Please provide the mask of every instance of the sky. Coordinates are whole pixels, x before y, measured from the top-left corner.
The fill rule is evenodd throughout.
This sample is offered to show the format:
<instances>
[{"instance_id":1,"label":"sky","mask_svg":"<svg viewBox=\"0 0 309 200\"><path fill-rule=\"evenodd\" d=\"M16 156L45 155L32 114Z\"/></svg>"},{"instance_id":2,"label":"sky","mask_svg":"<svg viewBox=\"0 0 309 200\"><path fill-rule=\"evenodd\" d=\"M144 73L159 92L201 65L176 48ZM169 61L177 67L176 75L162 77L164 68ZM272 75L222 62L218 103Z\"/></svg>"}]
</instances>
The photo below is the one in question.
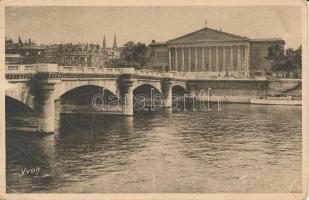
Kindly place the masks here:
<instances>
[{"instance_id":1,"label":"sky","mask_svg":"<svg viewBox=\"0 0 309 200\"><path fill-rule=\"evenodd\" d=\"M215 29L221 29L222 31L251 38L283 38L286 42L286 47L297 48L301 43L302 34L301 29L301 12L299 7L259 6L250 7L240 6L220 6L207 6L191 7L187 6L157 7L81 7L64 6L57 7L32 6L20 7L5 7L5 32L6 36L17 40L19 36L24 40L30 38L40 44L63 43L92 43L101 45L105 34L108 46L112 46L114 34L116 34L118 47L128 41L141 42L148 44L153 40L159 41L163 42L197 30L206 26Z\"/></svg>"}]
</instances>

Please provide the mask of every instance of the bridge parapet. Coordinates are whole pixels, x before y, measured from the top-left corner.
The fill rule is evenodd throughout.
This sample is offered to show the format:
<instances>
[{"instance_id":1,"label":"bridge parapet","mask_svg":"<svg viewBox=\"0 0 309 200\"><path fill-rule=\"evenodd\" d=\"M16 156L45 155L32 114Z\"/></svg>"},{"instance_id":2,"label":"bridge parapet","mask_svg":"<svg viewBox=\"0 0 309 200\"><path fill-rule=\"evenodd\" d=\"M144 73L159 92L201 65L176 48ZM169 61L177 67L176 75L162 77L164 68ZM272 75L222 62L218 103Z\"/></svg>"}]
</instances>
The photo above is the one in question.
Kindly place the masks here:
<instances>
[{"instance_id":1,"label":"bridge parapet","mask_svg":"<svg viewBox=\"0 0 309 200\"><path fill-rule=\"evenodd\" d=\"M29 65L6 65L5 70L6 75L16 75L33 74L39 73L52 74L99 74L97 75L104 74L118 75L125 74L130 74L138 76L143 76L161 78L173 78L174 74L170 72L161 72L150 70L137 70L133 68L98 68L90 67L92 68L87 67L65 66L59 66L56 64L33 64ZM9 79L18 79L18 77L14 76L14 78L8 78Z\"/></svg>"}]
</instances>

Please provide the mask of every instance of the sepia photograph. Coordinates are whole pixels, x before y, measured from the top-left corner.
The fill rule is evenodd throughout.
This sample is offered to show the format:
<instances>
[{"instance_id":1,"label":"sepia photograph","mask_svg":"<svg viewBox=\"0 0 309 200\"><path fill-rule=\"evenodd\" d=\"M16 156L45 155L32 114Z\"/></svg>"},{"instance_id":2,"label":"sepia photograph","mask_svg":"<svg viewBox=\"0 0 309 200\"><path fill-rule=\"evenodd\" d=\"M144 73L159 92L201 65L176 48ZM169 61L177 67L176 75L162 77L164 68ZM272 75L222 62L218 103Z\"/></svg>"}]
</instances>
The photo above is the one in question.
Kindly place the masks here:
<instances>
[{"instance_id":1,"label":"sepia photograph","mask_svg":"<svg viewBox=\"0 0 309 200\"><path fill-rule=\"evenodd\" d=\"M2 51L2 80L3 97L1 101L3 126L1 146L1 162L4 166L0 199L44 199L46 194L54 194L48 198L76 199L90 199L94 197L107 199L214 199L223 194L247 194L251 196L234 199L264 199L257 194L270 195L284 195L280 199L304 199L307 192L307 126L304 120L308 120L307 95L307 2L302 0L292 1L222 1L217 4L212 1L196 4L163 2L151 3L114 3L76 1L58 2L5 1L1 3L3 22L1 29L3 46ZM232 196L225 196L220 199L233 199ZM199 196L207 193L215 196ZM121 196L103 196L112 194Z\"/></svg>"}]
</instances>

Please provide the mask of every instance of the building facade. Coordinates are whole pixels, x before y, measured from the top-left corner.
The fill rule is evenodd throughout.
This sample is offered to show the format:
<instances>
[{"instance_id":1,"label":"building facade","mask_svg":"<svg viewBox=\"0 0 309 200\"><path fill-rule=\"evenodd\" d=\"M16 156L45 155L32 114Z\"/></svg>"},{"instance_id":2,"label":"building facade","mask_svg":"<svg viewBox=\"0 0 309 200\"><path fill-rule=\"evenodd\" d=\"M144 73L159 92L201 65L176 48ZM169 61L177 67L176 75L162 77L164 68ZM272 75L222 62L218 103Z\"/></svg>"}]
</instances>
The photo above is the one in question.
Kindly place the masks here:
<instances>
[{"instance_id":1,"label":"building facade","mask_svg":"<svg viewBox=\"0 0 309 200\"><path fill-rule=\"evenodd\" d=\"M23 41L19 38L19 42L15 42L11 39L7 39L6 37L5 44L5 62L8 63L30 64L42 62L42 54L44 49L44 45L38 45L33 41L30 39Z\"/></svg>"},{"instance_id":2,"label":"building facade","mask_svg":"<svg viewBox=\"0 0 309 200\"><path fill-rule=\"evenodd\" d=\"M6 38L5 43L5 62L9 64L23 64L46 63L57 64L61 66L95 67L100 68L108 66L110 60L119 58L121 49L117 47L116 37L115 35L113 46L112 48L106 47L105 37L102 46L95 44L74 44L70 43L64 44L37 45L35 42L30 39L23 41L19 38L19 42L15 42L11 39Z\"/></svg>"},{"instance_id":3,"label":"building facade","mask_svg":"<svg viewBox=\"0 0 309 200\"><path fill-rule=\"evenodd\" d=\"M53 63L57 64L61 66L68 66L89 67L104 67L105 65L106 58L104 53L101 49L99 45L89 44L74 44L68 43L70 44L51 45L46 47L44 51L44 63Z\"/></svg>"},{"instance_id":4,"label":"building facade","mask_svg":"<svg viewBox=\"0 0 309 200\"><path fill-rule=\"evenodd\" d=\"M208 74L209 76L216 77L228 76L241 77L249 77L250 75L254 75L255 71L264 70L268 65L267 61L263 58L267 56L267 48L274 43L279 43L284 45L283 39L252 40L248 38L208 28L204 28L199 30L171 40L163 43L158 43L154 41L149 45L151 48L151 57L147 67L154 69L182 72L195 72Z\"/></svg>"},{"instance_id":5,"label":"building facade","mask_svg":"<svg viewBox=\"0 0 309 200\"><path fill-rule=\"evenodd\" d=\"M70 43L66 44L56 44L45 46L43 58L44 63L53 63L57 64L61 66L67 66L88 67L92 67L96 68L109 67L109 60L116 59L120 57L120 48L117 47L116 36L114 36L114 42L112 48L107 47L106 42L105 35L103 41L102 46L95 44L74 44Z\"/></svg>"}]
</instances>

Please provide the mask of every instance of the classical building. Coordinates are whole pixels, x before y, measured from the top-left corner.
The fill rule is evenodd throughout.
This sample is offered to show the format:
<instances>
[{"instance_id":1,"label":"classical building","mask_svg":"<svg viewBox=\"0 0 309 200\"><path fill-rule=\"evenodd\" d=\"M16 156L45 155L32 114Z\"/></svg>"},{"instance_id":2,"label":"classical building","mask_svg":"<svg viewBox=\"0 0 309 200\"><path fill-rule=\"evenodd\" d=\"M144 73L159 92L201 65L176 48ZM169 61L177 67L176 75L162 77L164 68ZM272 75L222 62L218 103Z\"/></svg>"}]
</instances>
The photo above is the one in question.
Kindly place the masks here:
<instances>
[{"instance_id":1,"label":"classical building","mask_svg":"<svg viewBox=\"0 0 309 200\"><path fill-rule=\"evenodd\" d=\"M265 59L267 55L269 46L278 43L284 45L284 41L278 38L266 39L249 39L249 38L224 32L220 30L215 30L207 27L196 31L165 42L157 42L153 41L149 46L151 47L151 57L147 66L152 69L164 70L182 72L195 72L208 74L210 76L214 77L223 76L248 77L255 74L255 72L266 70L269 64Z\"/></svg>"}]
</instances>

